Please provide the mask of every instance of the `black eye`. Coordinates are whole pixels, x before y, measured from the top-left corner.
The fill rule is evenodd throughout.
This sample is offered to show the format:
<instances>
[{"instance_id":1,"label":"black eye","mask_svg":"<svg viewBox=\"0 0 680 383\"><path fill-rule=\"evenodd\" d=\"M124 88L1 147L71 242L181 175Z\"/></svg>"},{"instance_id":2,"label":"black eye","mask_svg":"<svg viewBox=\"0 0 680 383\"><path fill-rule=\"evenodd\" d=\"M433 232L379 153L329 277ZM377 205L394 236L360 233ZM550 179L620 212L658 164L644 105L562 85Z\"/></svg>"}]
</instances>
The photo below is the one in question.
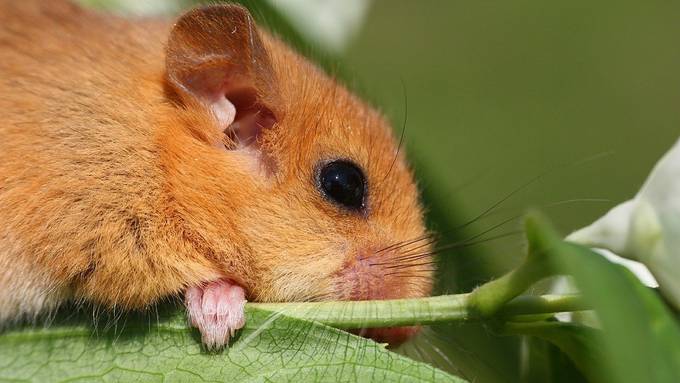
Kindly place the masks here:
<instances>
[{"instance_id":1,"label":"black eye","mask_svg":"<svg viewBox=\"0 0 680 383\"><path fill-rule=\"evenodd\" d=\"M344 160L336 160L325 165L320 169L319 176L319 187L326 197L348 209L355 210L361 210L364 206L365 187L366 188L365 178L361 170L354 163Z\"/></svg>"}]
</instances>

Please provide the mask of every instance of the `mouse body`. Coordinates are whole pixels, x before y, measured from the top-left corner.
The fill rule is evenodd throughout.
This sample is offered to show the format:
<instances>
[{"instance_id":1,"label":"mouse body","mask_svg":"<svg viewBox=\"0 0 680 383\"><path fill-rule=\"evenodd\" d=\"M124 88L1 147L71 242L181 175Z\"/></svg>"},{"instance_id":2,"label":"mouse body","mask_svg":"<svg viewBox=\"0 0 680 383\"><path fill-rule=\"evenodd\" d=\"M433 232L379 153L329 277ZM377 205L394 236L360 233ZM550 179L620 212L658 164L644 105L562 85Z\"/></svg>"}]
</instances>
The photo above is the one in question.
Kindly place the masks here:
<instances>
[{"instance_id":1,"label":"mouse body","mask_svg":"<svg viewBox=\"0 0 680 383\"><path fill-rule=\"evenodd\" d=\"M0 1L0 327L22 320L32 320L68 302L86 302L116 310L145 309L167 298L184 297L191 323L200 329L207 347L220 348L243 323L243 306L246 300L265 302L386 299L427 296L431 291L433 270L428 236L414 178L384 117L271 34L258 27L244 7L228 4L196 8L174 20L128 18L87 10L66 1ZM399 341L416 331L408 328L375 330L370 335L379 340Z\"/></svg>"}]
</instances>

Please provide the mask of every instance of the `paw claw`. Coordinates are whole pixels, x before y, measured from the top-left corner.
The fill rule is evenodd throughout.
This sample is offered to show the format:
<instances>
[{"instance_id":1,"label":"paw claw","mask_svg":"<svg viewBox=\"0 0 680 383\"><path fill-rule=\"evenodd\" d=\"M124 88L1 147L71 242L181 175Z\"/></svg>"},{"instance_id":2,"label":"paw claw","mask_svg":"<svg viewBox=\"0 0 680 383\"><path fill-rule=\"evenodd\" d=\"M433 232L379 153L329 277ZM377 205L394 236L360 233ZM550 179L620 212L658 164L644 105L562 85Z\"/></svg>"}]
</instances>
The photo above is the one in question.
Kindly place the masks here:
<instances>
[{"instance_id":1,"label":"paw claw","mask_svg":"<svg viewBox=\"0 0 680 383\"><path fill-rule=\"evenodd\" d=\"M201 331L202 341L208 349L218 349L228 345L229 339L234 336L237 330L243 327L245 323L244 308L246 303L244 289L228 280L217 280L200 287L191 287L186 290L185 297L189 320L192 326L196 327Z\"/></svg>"}]
</instances>

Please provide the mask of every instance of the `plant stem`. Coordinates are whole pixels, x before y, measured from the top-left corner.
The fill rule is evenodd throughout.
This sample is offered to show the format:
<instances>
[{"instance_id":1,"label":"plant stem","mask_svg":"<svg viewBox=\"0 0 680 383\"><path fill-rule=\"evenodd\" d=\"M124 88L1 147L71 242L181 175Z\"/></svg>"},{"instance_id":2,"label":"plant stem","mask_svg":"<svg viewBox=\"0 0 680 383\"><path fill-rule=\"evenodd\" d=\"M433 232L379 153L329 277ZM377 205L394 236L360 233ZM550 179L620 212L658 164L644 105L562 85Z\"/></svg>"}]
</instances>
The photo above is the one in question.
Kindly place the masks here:
<instances>
[{"instance_id":1,"label":"plant stem","mask_svg":"<svg viewBox=\"0 0 680 383\"><path fill-rule=\"evenodd\" d=\"M511 301L500 310L499 314L503 316L519 316L524 315L547 314L562 312L566 312L581 311L589 308L580 295L574 294L567 294L565 295L522 296L516 298Z\"/></svg>"},{"instance_id":2,"label":"plant stem","mask_svg":"<svg viewBox=\"0 0 680 383\"><path fill-rule=\"evenodd\" d=\"M493 316L500 310L504 309L506 303L524 292L534 284L543 279L555 275L555 270L551 266L549 257L551 243L541 230L543 224L540 214L534 213L527 216L525 227L529 246L527 255L523 262L516 268L499 278L491 281L479 287L471 293L470 298L469 310L471 315L486 318Z\"/></svg>"},{"instance_id":3,"label":"plant stem","mask_svg":"<svg viewBox=\"0 0 680 383\"><path fill-rule=\"evenodd\" d=\"M337 302L281 303L259 303L247 304L251 307L276 312L293 317L320 322L334 327L349 328L391 327L457 321L497 319L508 321L516 320L525 322L540 321L554 313L585 310L590 309L579 296L573 295L519 296L538 281L555 274L549 259L553 242L541 228L546 225L538 213L529 214L525 223L529 247L527 256L518 267L499 278L486 283L470 293L422 298L374 301Z\"/></svg>"},{"instance_id":4,"label":"plant stem","mask_svg":"<svg viewBox=\"0 0 680 383\"><path fill-rule=\"evenodd\" d=\"M413 299L404 299L373 301L345 301L323 302L279 303L249 303L245 306L281 313L292 317L320 322L334 327L345 328L356 328L385 327L467 320L469 316L467 308L469 294L457 294Z\"/></svg>"},{"instance_id":5,"label":"plant stem","mask_svg":"<svg viewBox=\"0 0 680 383\"><path fill-rule=\"evenodd\" d=\"M315 321L338 328L357 328L386 327L441 323L455 321L467 321L484 319L471 312L470 307L472 293L421 298L375 301L329 302L275 303L248 303L245 307L265 310L296 318ZM589 306L577 295L546 295L544 296L525 296L519 297L505 304L498 315L510 320L514 317L570 311L588 310Z\"/></svg>"},{"instance_id":6,"label":"plant stem","mask_svg":"<svg viewBox=\"0 0 680 383\"><path fill-rule=\"evenodd\" d=\"M503 307L507 302L516 297L525 291L532 285L538 281L550 275L543 259L538 257L528 257L520 266L501 277L485 284L473 291L470 295L470 303L469 308L472 315L483 318L492 316Z\"/></svg>"}]
</instances>

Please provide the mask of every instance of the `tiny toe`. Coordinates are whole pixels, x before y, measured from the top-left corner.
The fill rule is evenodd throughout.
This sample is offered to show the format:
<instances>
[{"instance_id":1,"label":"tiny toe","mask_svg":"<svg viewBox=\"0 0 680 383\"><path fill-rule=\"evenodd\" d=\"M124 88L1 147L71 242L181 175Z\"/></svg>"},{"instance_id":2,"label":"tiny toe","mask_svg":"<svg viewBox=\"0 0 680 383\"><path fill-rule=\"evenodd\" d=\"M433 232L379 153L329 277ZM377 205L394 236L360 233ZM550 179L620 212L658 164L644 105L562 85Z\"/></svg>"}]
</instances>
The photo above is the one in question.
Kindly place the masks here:
<instances>
[{"instance_id":1,"label":"tiny toe","mask_svg":"<svg viewBox=\"0 0 680 383\"><path fill-rule=\"evenodd\" d=\"M197 287L193 286L188 288L185 294L185 304L187 309L188 315L190 321L193 326L198 327L199 321L202 319L200 318L202 311L202 297L203 293L201 289Z\"/></svg>"},{"instance_id":2,"label":"tiny toe","mask_svg":"<svg viewBox=\"0 0 680 383\"><path fill-rule=\"evenodd\" d=\"M245 324L244 307L246 302L244 289L228 280L218 280L199 287L189 287L186 292L185 299L189 317L191 324L199 329L202 335L202 341L208 349L218 349L228 344L229 338L234 336L235 332Z\"/></svg>"},{"instance_id":3,"label":"tiny toe","mask_svg":"<svg viewBox=\"0 0 680 383\"><path fill-rule=\"evenodd\" d=\"M212 288L207 288L203 290L202 305L202 311L205 316L211 316L215 314L217 310L217 305L220 298Z\"/></svg>"}]
</instances>

